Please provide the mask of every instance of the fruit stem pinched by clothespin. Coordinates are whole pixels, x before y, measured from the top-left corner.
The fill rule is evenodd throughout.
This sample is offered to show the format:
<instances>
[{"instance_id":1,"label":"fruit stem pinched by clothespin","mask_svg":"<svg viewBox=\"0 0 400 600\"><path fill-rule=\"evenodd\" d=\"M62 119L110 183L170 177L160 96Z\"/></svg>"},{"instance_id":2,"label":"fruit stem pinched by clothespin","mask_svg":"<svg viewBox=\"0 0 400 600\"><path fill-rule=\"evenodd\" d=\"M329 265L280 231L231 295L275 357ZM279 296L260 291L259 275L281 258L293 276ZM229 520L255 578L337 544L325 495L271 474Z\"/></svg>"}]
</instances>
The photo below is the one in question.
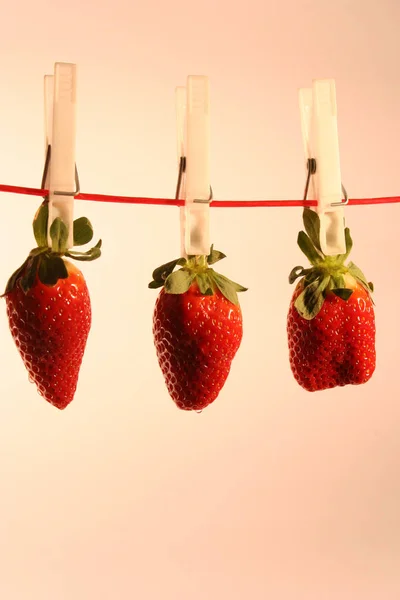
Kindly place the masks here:
<instances>
[{"instance_id":1,"label":"fruit stem pinched by clothespin","mask_svg":"<svg viewBox=\"0 0 400 600\"><path fill-rule=\"evenodd\" d=\"M197 284L200 294L208 296L213 295L218 289L224 297L235 305L239 304L237 293L248 289L239 284L234 282L209 267L227 256L211 246L209 255L189 256L186 258L178 258L163 265L154 270L153 275L153 279L149 284L149 288L154 289L164 287L166 293L173 294L182 294L186 292L193 283ZM177 271L173 270L178 266L182 267Z\"/></svg>"},{"instance_id":2,"label":"fruit stem pinched by clothespin","mask_svg":"<svg viewBox=\"0 0 400 600\"><path fill-rule=\"evenodd\" d=\"M48 246L48 239L47 235L49 214L48 202L46 199L37 211L33 223L33 231L37 246L31 250L27 258L21 266L9 279L4 295L8 294L18 282L25 294L34 285L37 276L41 283L50 286L55 286L59 279L68 279L68 272L63 257L69 258L80 261L92 261L100 257L102 241L98 241L96 245L89 250L84 252L69 249L67 244L68 238L67 225L59 218L55 219L50 228L52 247ZM93 237L93 228L89 220L85 216L73 221L73 246L81 246L90 242Z\"/></svg>"},{"instance_id":3,"label":"fruit stem pinched by clothespin","mask_svg":"<svg viewBox=\"0 0 400 600\"><path fill-rule=\"evenodd\" d=\"M320 239L320 220L318 214L309 208L305 208L303 214L303 220L305 231L300 231L298 235L298 245L310 262L312 267L305 268L298 266L293 269L289 276L289 283L293 283L300 277L302 291L295 301L295 306L300 315L307 320L313 319L320 311L327 294L331 292L346 302L354 291L354 281L361 285L370 296L373 291L373 284L367 280L362 271L352 262L345 264L353 245L349 228L345 227L346 253L333 256L326 256L321 248Z\"/></svg>"}]
</instances>

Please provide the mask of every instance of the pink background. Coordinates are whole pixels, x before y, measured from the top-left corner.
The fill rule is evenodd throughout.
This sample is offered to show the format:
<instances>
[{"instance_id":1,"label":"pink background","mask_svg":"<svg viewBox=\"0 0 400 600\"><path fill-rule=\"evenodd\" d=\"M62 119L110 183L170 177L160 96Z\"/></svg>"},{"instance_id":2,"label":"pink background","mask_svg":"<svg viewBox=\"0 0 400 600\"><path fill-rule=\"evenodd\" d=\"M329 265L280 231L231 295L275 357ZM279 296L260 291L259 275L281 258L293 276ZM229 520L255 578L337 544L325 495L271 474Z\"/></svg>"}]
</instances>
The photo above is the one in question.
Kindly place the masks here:
<instances>
[{"instance_id":1,"label":"pink background","mask_svg":"<svg viewBox=\"0 0 400 600\"><path fill-rule=\"evenodd\" d=\"M376 285L378 367L369 385L308 395L291 377L286 346L286 313L292 289L287 282L288 271L302 260L295 240L301 224L301 209L212 209L212 241L227 254L223 272L251 288L242 298L245 335L227 384L215 404L199 415L179 412L167 394L152 345L151 320L156 293L146 288L153 268L179 253L178 209L111 205L76 202L76 215L88 215L105 244L102 260L83 267L92 295L94 319L75 402L63 413L44 402L29 382L8 330L4 307L0 318L1 402L0 435L0 597L6 600L224 600L357 600L400 598L400 486L398 280L400 206L350 207L345 212L355 243L352 258ZM137 3L120 0L79 1L18 0L1 4L0 182L37 187L43 166L43 74L52 72L54 61L78 62L78 164L83 192L173 197L176 177L174 91L191 73L210 76L212 121L212 185L217 199L300 198L304 183L304 165L296 89L320 77L336 78L343 181L352 197L400 195L398 144L400 129L399 38L400 6L397 0L273 1L179 1ZM39 199L2 194L0 279L4 282L33 245L30 223Z\"/></svg>"}]
</instances>

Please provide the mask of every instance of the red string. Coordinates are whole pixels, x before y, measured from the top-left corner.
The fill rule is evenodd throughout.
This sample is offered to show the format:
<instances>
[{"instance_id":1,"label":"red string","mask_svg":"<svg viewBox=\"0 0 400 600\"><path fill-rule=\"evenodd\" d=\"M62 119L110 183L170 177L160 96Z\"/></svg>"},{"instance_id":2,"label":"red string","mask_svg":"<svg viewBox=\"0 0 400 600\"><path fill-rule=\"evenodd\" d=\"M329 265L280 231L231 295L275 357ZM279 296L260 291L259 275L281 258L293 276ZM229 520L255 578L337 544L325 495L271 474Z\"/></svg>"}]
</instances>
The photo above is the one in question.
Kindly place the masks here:
<instances>
[{"instance_id":1,"label":"red string","mask_svg":"<svg viewBox=\"0 0 400 600\"><path fill-rule=\"evenodd\" d=\"M105 195L101 194L89 194L81 193L74 197L77 200L133 204L154 205L183 206L184 200L157 198L149 198ZM214 207L225 207L229 208L250 207L294 207L317 206L316 200L258 200L238 201L224 200L212 200L210 205ZM48 190L43 190L35 188L5 185L0 184L0 192L6 192L16 194L35 196L44 196L48 195ZM364 199L350 199L348 204L353 206L358 205L370 205L379 204L400 203L400 196L392 197L370 198Z\"/></svg>"}]
</instances>

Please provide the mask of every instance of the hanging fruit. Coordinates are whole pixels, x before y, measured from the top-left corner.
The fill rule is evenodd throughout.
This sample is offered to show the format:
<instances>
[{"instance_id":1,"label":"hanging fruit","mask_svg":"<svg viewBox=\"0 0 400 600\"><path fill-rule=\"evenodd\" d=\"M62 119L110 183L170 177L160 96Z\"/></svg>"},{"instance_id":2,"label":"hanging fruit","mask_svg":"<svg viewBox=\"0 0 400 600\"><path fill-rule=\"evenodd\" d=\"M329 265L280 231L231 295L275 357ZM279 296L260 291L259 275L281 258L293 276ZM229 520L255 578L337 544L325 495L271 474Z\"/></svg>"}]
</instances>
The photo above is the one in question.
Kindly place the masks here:
<instances>
[{"instance_id":1,"label":"hanging fruit","mask_svg":"<svg viewBox=\"0 0 400 600\"><path fill-rule=\"evenodd\" d=\"M82 360L91 325L91 305L88 289L84 278L80 270L65 257L81 261L89 261L97 259L101 253L101 240L86 253L67 249L68 228L60 218L56 218L49 229L53 247L48 246L48 200L44 200L33 221L33 230L37 244L23 264L10 278L3 296L6 300L8 320L12 336L28 372L30 380L35 383L40 394L50 403L60 409L64 409L73 399L76 389ZM73 228L74 246L81 246L92 240L93 230L89 220L83 217L74 221Z\"/></svg>"},{"instance_id":2,"label":"hanging fruit","mask_svg":"<svg viewBox=\"0 0 400 600\"><path fill-rule=\"evenodd\" d=\"M287 329L291 369L296 380L305 390L314 391L352 384L362 384L367 382L374 373L376 361L375 342L375 320L372 297L373 287L372 283L368 282L361 270L352 262L345 264L352 248L352 241L349 229L345 228L346 253L335 256L327 256L322 252L319 240L320 222L317 213L307 207L302 214L305 230L300 232L298 238L298 245L311 263L311 268L295 267L290 274L288 281L292 284L300 277L292 298L287 319Z\"/></svg>"},{"instance_id":3,"label":"hanging fruit","mask_svg":"<svg viewBox=\"0 0 400 600\"><path fill-rule=\"evenodd\" d=\"M159 364L162 371L169 394L180 409L201 411L215 400L224 385L230 371L232 361L236 354L242 339L242 315L237 293L247 291L244 287L215 272L210 266L226 256L211 247L210 254L206 256L191 256L174 260L156 269L153 273L153 279L149 285L150 288L162 288L156 302L153 319L153 336ZM177 266L182 267L175 272Z\"/></svg>"}]
</instances>

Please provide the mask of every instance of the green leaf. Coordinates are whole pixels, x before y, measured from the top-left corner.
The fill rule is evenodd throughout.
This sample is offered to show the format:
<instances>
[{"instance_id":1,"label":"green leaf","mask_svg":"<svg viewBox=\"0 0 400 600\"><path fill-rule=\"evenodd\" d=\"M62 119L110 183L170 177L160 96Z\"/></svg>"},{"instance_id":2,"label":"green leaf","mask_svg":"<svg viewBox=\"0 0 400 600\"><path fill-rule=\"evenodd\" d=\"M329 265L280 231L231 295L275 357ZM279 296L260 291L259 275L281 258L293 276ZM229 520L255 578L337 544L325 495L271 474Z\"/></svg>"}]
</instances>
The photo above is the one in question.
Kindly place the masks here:
<instances>
[{"instance_id":1,"label":"green leaf","mask_svg":"<svg viewBox=\"0 0 400 600\"><path fill-rule=\"evenodd\" d=\"M75 260L82 261L92 261L98 259L101 255L100 246L97 245L92 248L86 252L80 252L71 250L65 251L65 256L69 257Z\"/></svg>"},{"instance_id":2,"label":"green leaf","mask_svg":"<svg viewBox=\"0 0 400 600\"><path fill-rule=\"evenodd\" d=\"M84 252L80 251L70 250L65 251L65 255L77 260L94 260L98 258L101 254L102 239L100 239L92 248Z\"/></svg>"},{"instance_id":3,"label":"green leaf","mask_svg":"<svg viewBox=\"0 0 400 600\"><path fill-rule=\"evenodd\" d=\"M165 290L167 293L176 294L182 294L187 292L195 278L196 274L188 271L184 269L181 269L175 272L169 274L164 283Z\"/></svg>"},{"instance_id":4,"label":"green leaf","mask_svg":"<svg viewBox=\"0 0 400 600\"><path fill-rule=\"evenodd\" d=\"M300 277L307 275L310 271L310 269L305 269L301 266L297 266L292 269L292 270L289 275L289 284L293 284L299 276Z\"/></svg>"},{"instance_id":5,"label":"green leaf","mask_svg":"<svg viewBox=\"0 0 400 600\"><path fill-rule=\"evenodd\" d=\"M242 285L235 282L231 280L223 275L219 273L216 273L213 269L209 269L208 272L209 273L211 278L213 279L216 274L220 280L225 282L228 285L232 286L235 291L237 292L241 292L248 291L248 288L243 287Z\"/></svg>"},{"instance_id":6,"label":"green leaf","mask_svg":"<svg viewBox=\"0 0 400 600\"><path fill-rule=\"evenodd\" d=\"M324 292L329 282L329 276L327 275L322 278L317 279L305 287L301 294L297 298L295 302L295 306L300 315L307 320L312 320L319 312L322 307L325 297Z\"/></svg>"},{"instance_id":7,"label":"green leaf","mask_svg":"<svg viewBox=\"0 0 400 600\"><path fill-rule=\"evenodd\" d=\"M84 245L88 243L92 240L93 236L93 228L89 220L85 217L77 218L73 223L73 238L74 246L80 246Z\"/></svg>"},{"instance_id":8,"label":"green leaf","mask_svg":"<svg viewBox=\"0 0 400 600\"><path fill-rule=\"evenodd\" d=\"M338 297L345 301L347 301L351 296L353 294L353 290L346 288L336 288L331 291Z\"/></svg>"},{"instance_id":9,"label":"green leaf","mask_svg":"<svg viewBox=\"0 0 400 600\"><path fill-rule=\"evenodd\" d=\"M53 286L57 283L59 279L64 279L68 278L68 272L64 261L61 257L55 256L49 256L48 258L44 256L40 262L38 273L39 278L42 283L49 286Z\"/></svg>"},{"instance_id":10,"label":"green leaf","mask_svg":"<svg viewBox=\"0 0 400 600\"><path fill-rule=\"evenodd\" d=\"M148 287L152 289L156 289L164 286L164 282L156 281L152 280L148 285Z\"/></svg>"},{"instance_id":11,"label":"green leaf","mask_svg":"<svg viewBox=\"0 0 400 600\"><path fill-rule=\"evenodd\" d=\"M320 244L320 219L318 214L313 210L309 208L305 208L303 212L303 221L305 229L312 243L319 252L323 255Z\"/></svg>"},{"instance_id":12,"label":"green leaf","mask_svg":"<svg viewBox=\"0 0 400 600\"><path fill-rule=\"evenodd\" d=\"M4 294L0 297L3 297L15 288L16 285L18 280L22 275L29 261L29 259L27 259L12 275L9 279L6 286Z\"/></svg>"},{"instance_id":13,"label":"green leaf","mask_svg":"<svg viewBox=\"0 0 400 600\"><path fill-rule=\"evenodd\" d=\"M310 263L314 265L321 261L322 257L318 251L313 244L311 240L308 236L304 231L300 231L298 235L297 243L300 248L305 255L309 259Z\"/></svg>"},{"instance_id":14,"label":"green leaf","mask_svg":"<svg viewBox=\"0 0 400 600\"><path fill-rule=\"evenodd\" d=\"M69 253L65 253L65 256L67 256L75 260L82 262L90 262L96 260L101 256L101 252L99 251L97 252L93 252L89 255L73 255Z\"/></svg>"},{"instance_id":15,"label":"green leaf","mask_svg":"<svg viewBox=\"0 0 400 600\"><path fill-rule=\"evenodd\" d=\"M218 250L214 250L213 246L211 246L210 254L207 257L207 263L210 265L214 264L220 260L221 260L226 257L226 255Z\"/></svg>"},{"instance_id":16,"label":"green leaf","mask_svg":"<svg viewBox=\"0 0 400 600\"><path fill-rule=\"evenodd\" d=\"M211 279L207 273L208 272L204 272L196 275L196 281L199 287L200 293L203 295L213 295L214 291L213 290L212 283Z\"/></svg>"},{"instance_id":17,"label":"green leaf","mask_svg":"<svg viewBox=\"0 0 400 600\"><path fill-rule=\"evenodd\" d=\"M346 249L346 253L337 255L336 259L337 259L339 263L344 263L344 262L348 257L351 251L353 246L353 242L351 236L349 228L346 227L344 232L345 236Z\"/></svg>"},{"instance_id":18,"label":"green leaf","mask_svg":"<svg viewBox=\"0 0 400 600\"><path fill-rule=\"evenodd\" d=\"M183 266L186 264L186 260L183 258L178 258L163 265L157 268L153 271L152 276L154 281L158 281L164 283L168 276L172 273L176 266L181 265L179 266Z\"/></svg>"},{"instance_id":19,"label":"green leaf","mask_svg":"<svg viewBox=\"0 0 400 600\"><path fill-rule=\"evenodd\" d=\"M345 287L345 283L344 276L341 274L337 275L333 275L331 276L330 287L333 291L337 289L348 289L346 288Z\"/></svg>"},{"instance_id":20,"label":"green leaf","mask_svg":"<svg viewBox=\"0 0 400 600\"><path fill-rule=\"evenodd\" d=\"M346 251L346 255L345 253L346 258L348 257L352 249L353 245L353 241L351 237L350 230L347 226L345 229L345 233Z\"/></svg>"},{"instance_id":21,"label":"green leaf","mask_svg":"<svg viewBox=\"0 0 400 600\"><path fill-rule=\"evenodd\" d=\"M52 242L52 248L54 252L65 252L67 244L68 236L68 228L65 224L61 219L62 218L57 217L53 222L50 228L50 235Z\"/></svg>"},{"instance_id":22,"label":"green leaf","mask_svg":"<svg viewBox=\"0 0 400 600\"><path fill-rule=\"evenodd\" d=\"M324 277L324 273L320 270L316 268L310 268L306 274L304 278L304 287L305 287L312 283L316 281L316 280L321 281L321 278Z\"/></svg>"},{"instance_id":23,"label":"green leaf","mask_svg":"<svg viewBox=\"0 0 400 600\"><path fill-rule=\"evenodd\" d=\"M33 224L33 230L35 239L37 243L38 247L47 247L48 245L47 233L48 221L48 216L49 212L48 207L48 202L44 202L40 207L34 219Z\"/></svg>"},{"instance_id":24,"label":"green leaf","mask_svg":"<svg viewBox=\"0 0 400 600\"><path fill-rule=\"evenodd\" d=\"M235 286L238 286L238 285L218 273L212 272L212 279L215 283L222 294L231 302L235 305L239 305L239 300L237 295L237 291L245 291L245 288L242 288L242 286L239 286L242 289L238 290Z\"/></svg>"},{"instance_id":25,"label":"green leaf","mask_svg":"<svg viewBox=\"0 0 400 600\"><path fill-rule=\"evenodd\" d=\"M41 247L37 247L31 250L29 254L30 257L38 256L45 253L49 252L50 249L47 247L43 247L43 246Z\"/></svg>"},{"instance_id":26,"label":"green leaf","mask_svg":"<svg viewBox=\"0 0 400 600\"><path fill-rule=\"evenodd\" d=\"M373 289L374 288L371 288L363 272L352 262L350 262L347 266L349 272L368 292L372 293Z\"/></svg>"},{"instance_id":27,"label":"green leaf","mask_svg":"<svg viewBox=\"0 0 400 600\"><path fill-rule=\"evenodd\" d=\"M26 264L26 268L23 276L20 281L21 288L25 294L32 288L35 282L38 271L38 267L40 263L40 260L38 256L34 256L36 257L31 257L27 259Z\"/></svg>"}]
</instances>

